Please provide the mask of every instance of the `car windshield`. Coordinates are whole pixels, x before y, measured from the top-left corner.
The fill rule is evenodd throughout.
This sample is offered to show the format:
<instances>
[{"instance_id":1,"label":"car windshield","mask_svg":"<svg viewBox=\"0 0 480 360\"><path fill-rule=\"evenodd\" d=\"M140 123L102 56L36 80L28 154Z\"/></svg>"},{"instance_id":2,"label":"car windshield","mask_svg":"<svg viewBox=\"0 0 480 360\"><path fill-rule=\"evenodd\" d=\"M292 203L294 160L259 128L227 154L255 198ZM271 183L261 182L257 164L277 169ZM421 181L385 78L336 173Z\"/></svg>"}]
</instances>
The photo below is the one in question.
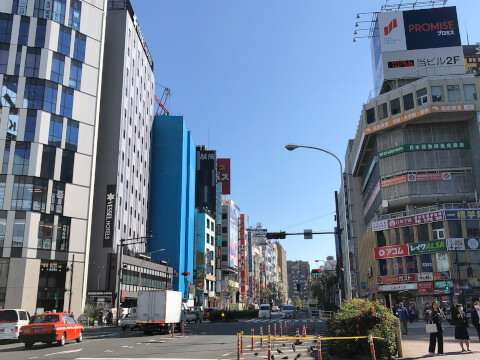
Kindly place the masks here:
<instances>
[{"instance_id":1,"label":"car windshield","mask_svg":"<svg viewBox=\"0 0 480 360\"><path fill-rule=\"evenodd\" d=\"M42 323L59 322L59 317L58 315L48 314L46 315L39 315L33 316L30 323Z\"/></svg>"},{"instance_id":2,"label":"car windshield","mask_svg":"<svg viewBox=\"0 0 480 360\"><path fill-rule=\"evenodd\" d=\"M283 307L283 310L294 310L294 307L293 306L289 306L287 305Z\"/></svg>"},{"instance_id":3,"label":"car windshield","mask_svg":"<svg viewBox=\"0 0 480 360\"><path fill-rule=\"evenodd\" d=\"M270 306L268 305L261 305L260 308L260 310L270 310Z\"/></svg>"},{"instance_id":4,"label":"car windshield","mask_svg":"<svg viewBox=\"0 0 480 360\"><path fill-rule=\"evenodd\" d=\"M14 322L18 321L18 315L16 311L14 310L0 310L0 322Z\"/></svg>"}]
</instances>

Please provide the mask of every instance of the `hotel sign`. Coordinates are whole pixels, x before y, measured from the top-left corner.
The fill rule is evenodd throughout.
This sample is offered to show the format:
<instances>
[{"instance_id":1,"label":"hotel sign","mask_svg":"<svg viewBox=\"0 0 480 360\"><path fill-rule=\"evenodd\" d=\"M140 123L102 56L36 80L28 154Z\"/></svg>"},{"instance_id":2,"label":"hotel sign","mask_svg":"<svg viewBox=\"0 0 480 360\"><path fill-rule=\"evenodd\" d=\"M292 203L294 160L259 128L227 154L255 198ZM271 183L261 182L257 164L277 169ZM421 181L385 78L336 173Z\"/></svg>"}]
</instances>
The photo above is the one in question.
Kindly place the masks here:
<instances>
[{"instance_id":1,"label":"hotel sign","mask_svg":"<svg viewBox=\"0 0 480 360\"><path fill-rule=\"evenodd\" d=\"M113 247L113 241L115 226L116 190L116 184L107 185L106 193L105 206L105 218L104 229L103 248Z\"/></svg>"}]
</instances>

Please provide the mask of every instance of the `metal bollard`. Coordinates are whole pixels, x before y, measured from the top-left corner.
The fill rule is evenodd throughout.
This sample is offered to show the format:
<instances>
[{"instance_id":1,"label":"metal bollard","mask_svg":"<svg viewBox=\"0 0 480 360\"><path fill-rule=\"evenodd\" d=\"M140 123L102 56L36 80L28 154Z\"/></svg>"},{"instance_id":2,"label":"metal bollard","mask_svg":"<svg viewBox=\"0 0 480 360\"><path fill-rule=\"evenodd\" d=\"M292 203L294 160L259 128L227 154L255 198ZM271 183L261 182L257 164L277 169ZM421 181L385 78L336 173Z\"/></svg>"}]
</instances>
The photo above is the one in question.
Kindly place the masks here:
<instances>
[{"instance_id":1,"label":"metal bollard","mask_svg":"<svg viewBox=\"0 0 480 360\"><path fill-rule=\"evenodd\" d=\"M270 334L270 325L268 325L268 334L270 337L271 332Z\"/></svg>"},{"instance_id":2,"label":"metal bollard","mask_svg":"<svg viewBox=\"0 0 480 360\"><path fill-rule=\"evenodd\" d=\"M317 360L322 360L321 345L321 341L319 336L317 336L317 351L318 357L317 355Z\"/></svg>"},{"instance_id":3,"label":"metal bollard","mask_svg":"<svg viewBox=\"0 0 480 360\"><path fill-rule=\"evenodd\" d=\"M181 324L181 335L183 338L184 334L184 327L185 325L182 321Z\"/></svg>"},{"instance_id":4,"label":"metal bollard","mask_svg":"<svg viewBox=\"0 0 480 360\"><path fill-rule=\"evenodd\" d=\"M200 322L201 321L197 320L197 335L201 334L200 333Z\"/></svg>"},{"instance_id":5,"label":"metal bollard","mask_svg":"<svg viewBox=\"0 0 480 360\"><path fill-rule=\"evenodd\" d=\"M260 347L263 347L263 327L260 327Z\"/></svg>"},{"instance_id":6,"label":"metal bollard","mask_svg":"<svg viewBox=\"0 0 480 360\"><path fill-rule=\"evenodd\" d=\"M274 338L276 338L277 337L276 332L276 323L274 323Z\"/></svg>"},{"instance_id":7,"label":"metal bollard","mask_svg":"<svg viewBox=\"0 0 480 360\"><path fill-rule=\"evenodd\" d=\"M282 329L282 325L281 321L279 325L280 329L280 337L284 336L283 335Z\"/></svg>"},{"instance_id":8,"label":"metal bollard","mask_svg":"<svg viewBox=\"0 0 480 360\"><path fill-rule=\"evenodd\" d=\"M376 360L374 344L372 335L370 333L368 336L368 340L370 345L371 357L372 360Z\"/></svg>"},{"instance_id":9,"label":"metal bollard","mask_svg":"<svg viewBox=\"0 0 480 360\"><path fill-rule=\"evenodd\" d=\"M244 351L243 341L244 335L243 331L241 331L240 340L240 355L245 355L243 349Z\"/></svg>"},{"instance_id":10,"label":"metal bollard","mask_svg":"<svg viewBox=\"0 0 480 360\"><path fill-rule=\"evenodd\" d=\"M171 338L174 338L174 325L172 322L171 327Z\"/></svg>"},{"instance_id":11,"label":"metal bollard","mask_svg":"<svg viewBox=\"0 0 480 360\"><path fill-rule=\"evenodd\" d=\"M268 355L267 359L271 359L271 349L272 351L271 344L271 337L269 333L268 338Z\"/></svg>"},{"instance_id":12,"label":"metal bollard","mask_svg":"<svg viewBox=\"0 0 480 360\"><path fill-rule=\"evenodd\" d=\"M254 330L252 327L251 332L251 350L253 351L255 350L254 345Z\"/></svg>"},{"instance_id":13,"label":"metal bollard","mask_svg":"<svg viewBox=\"0 0 480 360\"><path fill-rule=\"evenodd\" d=\"M241 334L237 333L237 360L240 360L240 335Z\"/></svg>"}]
</instances>

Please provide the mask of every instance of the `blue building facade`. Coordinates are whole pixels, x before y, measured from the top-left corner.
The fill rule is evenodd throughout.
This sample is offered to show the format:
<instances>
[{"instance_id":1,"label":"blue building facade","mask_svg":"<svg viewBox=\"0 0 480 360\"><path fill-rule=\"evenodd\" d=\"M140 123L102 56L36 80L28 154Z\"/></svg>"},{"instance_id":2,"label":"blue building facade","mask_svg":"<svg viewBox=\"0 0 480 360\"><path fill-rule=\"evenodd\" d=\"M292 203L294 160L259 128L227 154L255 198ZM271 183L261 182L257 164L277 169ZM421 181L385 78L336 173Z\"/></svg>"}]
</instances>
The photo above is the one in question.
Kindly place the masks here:
<instances>
[{"instance_id":1,"label":"blue building facade","mask_svg":"<svg viewBox=\"0 0 480 360\"><path fill-rule=\"evenodd\" d=\"M191 133L187 129L183 116L155 116L152 132L152 154L150 187L149 228L154 234L148 245L148 250L152 251L165 248L165 252L158 252L152 255L158 260L167 260L169 265L174 269L175 275L173 281L174 290L181 291L184 298L188 298L188 282L193 282L194 230L195 211L194 207L195 199L195 147ZM180 274L185 272L191 273L186 278Z\"/></svg>"}]
</instances>

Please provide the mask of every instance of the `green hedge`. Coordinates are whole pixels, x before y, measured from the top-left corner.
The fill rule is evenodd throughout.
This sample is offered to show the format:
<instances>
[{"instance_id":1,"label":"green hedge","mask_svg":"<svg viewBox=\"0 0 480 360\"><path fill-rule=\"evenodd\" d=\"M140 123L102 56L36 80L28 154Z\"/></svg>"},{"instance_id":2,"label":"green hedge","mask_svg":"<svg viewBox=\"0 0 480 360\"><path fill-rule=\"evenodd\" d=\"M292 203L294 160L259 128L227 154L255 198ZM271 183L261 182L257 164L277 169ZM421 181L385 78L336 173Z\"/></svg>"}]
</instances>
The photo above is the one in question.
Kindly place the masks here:
<instances>
[{"instance_id":1,"label":"green hedge","mask_svg":"<svg viewBox=\"0 0 480 360\"><path fill-rule=\"evenodd\" d=\"M393 359L396 352L396 328L394 316L391 310L387 308L377 301L373 302L362 299L354 299L350 301L345 301L337 313L334 313L331 319L327 321L329 336L336 337L366 336L371 333L375 337L379 337L383 339L374 339L375 348L377 359ZM370 349L367 339L350 340L331 340L328 347L331 353L343 356L347 358L353 358L360 355L370 355Z\"/></svg>"},{"instance_id":2,"label":"green hedge","mask_svg":"<svg viewBox=\"0 0 480 360\"><path fill-rule=\"evenodd\" d=\"M254 310L232 311L223 311L220 310L216 311L211 311L209 314L209 319L213 322L225 320L231 320L249 318L253 318L258 317L258 310ZM224 316L222 318L222 314L223 312Z\"/></svg>"}]
</instances>

